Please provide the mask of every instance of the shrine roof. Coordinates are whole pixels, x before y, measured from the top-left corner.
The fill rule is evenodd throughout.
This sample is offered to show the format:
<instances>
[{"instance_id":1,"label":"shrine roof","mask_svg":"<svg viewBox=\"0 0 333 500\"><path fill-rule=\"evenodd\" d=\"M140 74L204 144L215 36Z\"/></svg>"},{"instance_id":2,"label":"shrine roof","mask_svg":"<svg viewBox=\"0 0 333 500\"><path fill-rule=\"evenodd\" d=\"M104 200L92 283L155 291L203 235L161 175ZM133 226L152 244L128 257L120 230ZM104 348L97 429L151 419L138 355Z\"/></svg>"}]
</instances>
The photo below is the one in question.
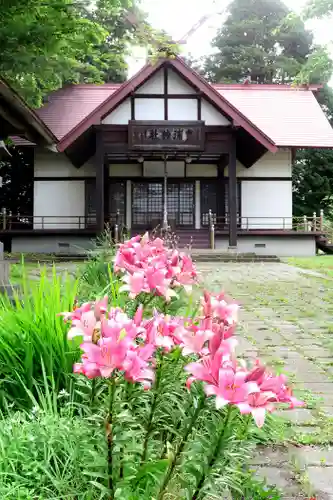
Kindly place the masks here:
<instances>
[{"instance_id":1,"label":"shrine roof","mask_svg":"<svg viewBox=\"0 0 333 500\"><path fill-rule=\"evenodd\" d=\"M156 64L147 64L132 78L122 84L87 85L73 85L67 86L51 94L44 106L35 112L58 139L58 150L63 151L92 126L100 124L105 116L111 112L122 102L165 65L171 66L182 78L198 90L200 94L224 114L228 116L233 124L244 129L268 150L276 152L279 147L322 147L333 148L333 130L313 93L319 86L307 86L295 87L287 85L227 84L210 84L190 67L180 58L170 60L160 59Z\"/></svg>"}]
</instances>

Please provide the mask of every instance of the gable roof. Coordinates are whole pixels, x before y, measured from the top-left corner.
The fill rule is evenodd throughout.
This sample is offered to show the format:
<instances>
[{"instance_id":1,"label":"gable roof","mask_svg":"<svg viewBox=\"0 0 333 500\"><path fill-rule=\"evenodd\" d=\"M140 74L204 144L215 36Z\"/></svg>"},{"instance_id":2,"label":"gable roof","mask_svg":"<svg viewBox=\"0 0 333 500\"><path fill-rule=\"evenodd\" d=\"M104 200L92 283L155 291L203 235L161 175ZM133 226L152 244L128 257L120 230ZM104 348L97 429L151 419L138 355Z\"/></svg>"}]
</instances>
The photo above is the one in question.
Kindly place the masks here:
<instances>
[{"instance_id":1,"label":"gable roof","mask_svg":"<svg viewBox=\"0 0 333 500\"><path fill-rule=\"evenodd\" d=\"M308 148L312 147L333 148L333 130L313 93L318 87L303 87L297 88L284 85L223 85L219 84L213 86L217 91L251 120L273 140L276 145L284 147Z\"/></svg>"},{"instance_id":2,"label":"gable roof","mask_svg":"<svg viewBox=\"0 0 333 500\"><path fill-rule=\"evenodd\" d=\"M160 60L155 64L146 64L134 77L122 84L110 84L98 85L88 84L67 86L50 95L46 104L35 112L52 131L58 140L58 151L64 151L91 126L100 124L103 118L111 112L134 91L165 65L171 67L186 81L200 91L205 98L224 114L228 115L235 125L241 126L245 130L267 149L274 152L280 147L333 148L333 130L312 92L318 90L318 86L293 87L289 85L227 84L209 84L206 80L193 70L180 58L172 60Z\"/></svg>"},{"instance_id":3,"label":"gable roof","mask_svg":"<svg viewBox=\"0 0 333 500\"><path fill-rule=\"evenodd\" d=\"M0 115L1 133L6 135L11 134L16 134L28 141L34 140L37 143L50 146L56 143L57 139L45 123L21 98L10 86L5 80L0 79ZM0 137L3 139L7 137Z\"/></svg>"},{"instance_id":4,"label":"gable roof","mask_svg":"<svg viewBox=\"0 0 333 500\"><path fill-rule=\"evenodd\" d=\"M222 112L226 114L270 151L276 152L277 148L273 141L261 130L222 96L203 78L189 67L185 63L182 59L178 57L170 60L161 59L154 65L150 63L145 65L136 75L119 87L113 92L102 102L75 126L70 132L63 136L58 145L58 150L63 151L92 125L99 124L104 116L108 114L134 91L152 76L161 68L166 65L170 66L179 74L193 86L197 88L200 92Z\"/></svg>"}]
</instances>

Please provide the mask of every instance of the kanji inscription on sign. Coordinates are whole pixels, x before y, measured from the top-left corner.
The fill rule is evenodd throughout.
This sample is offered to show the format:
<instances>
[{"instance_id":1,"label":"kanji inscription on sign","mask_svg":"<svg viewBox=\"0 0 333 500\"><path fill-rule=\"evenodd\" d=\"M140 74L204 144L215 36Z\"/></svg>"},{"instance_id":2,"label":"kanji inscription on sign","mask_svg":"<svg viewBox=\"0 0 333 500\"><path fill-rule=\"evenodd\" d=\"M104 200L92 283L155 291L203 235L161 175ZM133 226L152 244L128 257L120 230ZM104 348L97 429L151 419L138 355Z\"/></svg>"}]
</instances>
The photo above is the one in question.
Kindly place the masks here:
<instances>
[{"instance_id":1,"label":"kanji inscription on sign","mask_svg":"<svg viewBox=\"0 0 333 500\"><path fill-rule=\"evenodd\" d=\"M183 122L173 121L136 121L134 120L129 122L129 148L133 150L148 151L170 151L174 150L181 151L204 151L205 136L204 121Z\"/></svg>"}]
</instances>

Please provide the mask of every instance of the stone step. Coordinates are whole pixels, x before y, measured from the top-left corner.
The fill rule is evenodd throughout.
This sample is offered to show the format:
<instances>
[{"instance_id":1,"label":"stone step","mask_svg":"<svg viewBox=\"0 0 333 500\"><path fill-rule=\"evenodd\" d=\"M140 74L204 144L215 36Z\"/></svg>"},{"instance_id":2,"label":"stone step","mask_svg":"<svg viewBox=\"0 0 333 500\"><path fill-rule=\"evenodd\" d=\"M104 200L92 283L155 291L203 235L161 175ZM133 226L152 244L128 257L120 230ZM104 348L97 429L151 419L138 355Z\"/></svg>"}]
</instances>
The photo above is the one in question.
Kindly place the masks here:
<instances>
[{"instance_id":1,"label":"stone step","mask_svg":"<svg viewBox=\"0 0 333 500\"><path fill-rule=\"evenodd\" d=\"M223 252L209 249L207 250L197 250L195 249L189 252L191 256L195 262L280 262L280 260L277 256L273 255L259 255L252 253L247 254L245 253L239 253Z\"/></svg>"}]
</instances>

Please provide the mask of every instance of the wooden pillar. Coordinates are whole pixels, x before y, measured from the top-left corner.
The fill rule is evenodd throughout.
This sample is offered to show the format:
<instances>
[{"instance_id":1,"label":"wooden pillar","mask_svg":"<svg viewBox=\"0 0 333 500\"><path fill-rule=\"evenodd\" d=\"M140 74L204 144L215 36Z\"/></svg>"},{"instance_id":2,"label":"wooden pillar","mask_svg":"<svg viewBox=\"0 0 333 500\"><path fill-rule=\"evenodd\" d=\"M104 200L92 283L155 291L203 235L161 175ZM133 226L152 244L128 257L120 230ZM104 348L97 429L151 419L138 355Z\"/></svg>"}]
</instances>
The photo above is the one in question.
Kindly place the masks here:
<instances>
[{"instance_id":1,"label":"wooden pillar","mask_svg":"<svg viewBox=\"0 0 333 500\"><path fill-rule=\"evenodd\" d=\"M224 169L225 163L220 160L217 166L217 185L216 189L217 203L217 208L216 206L217 214L217 221L220 221L220 225L224 227L225 221L225 184Z\"/></svg>"},{"instance_id":2,"label":"wooden pillar","mask_svg":"<svg viewBox=\"0 0 333 500\"><path fill-rule=\"evenodd\" d=\"M229 198L228 202L229 208L229 247L237 247L237 189L236 166L236 137L234 132L232 136L229 157L228 176L229 180L228 193Z\"/></svg>"},{"instance_id":3,"label":"wooden pillar","mask_svg":"<svg viewBox=\"0 0 333 500\"><path fill-rule=\"evenodd\" d=\"M96 182L95 200L96 206L96 226L97 233L102 233L104 230L105 206L105 175L104 152L102 136L100 131L96 129L96 145L95 158Z\"/></svg>"},{"instance_id":4,"label":"wooden pillar","mask_svg":"<svg viewBox=\"0 0 333 500\"><path fill-rule=\"evenodd\" d=\"M105 158L104 160L104 173L103 171L104 177L104 223L108 223L109 222L110 214L110 200L109 171L109 167L108 162L105 161Z\"/></svg>"}]
</instances>

